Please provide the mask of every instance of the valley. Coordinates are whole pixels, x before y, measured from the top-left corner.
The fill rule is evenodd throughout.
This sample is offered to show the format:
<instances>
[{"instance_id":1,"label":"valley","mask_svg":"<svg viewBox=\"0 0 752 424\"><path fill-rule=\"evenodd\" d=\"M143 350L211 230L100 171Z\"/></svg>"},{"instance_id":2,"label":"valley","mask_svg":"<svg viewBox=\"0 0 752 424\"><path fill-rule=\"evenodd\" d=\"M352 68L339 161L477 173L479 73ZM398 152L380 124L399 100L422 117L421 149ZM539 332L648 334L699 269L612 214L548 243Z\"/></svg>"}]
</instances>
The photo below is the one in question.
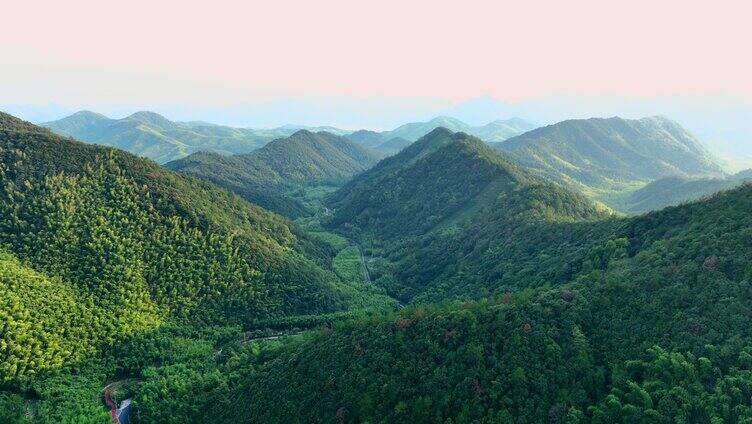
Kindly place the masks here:
<instances>
[{"instance_id":1,"label":"valley","mask_svg":"<svg viewBox=\"0 0 752 424\"><path fill-rule=\"evenodd\" d=\"M126 3L68 0L61 2L3 2L0 41L0 424L752 424L752 116L751 3L735 0L707 2L570 0L565 2L385 0L375 2L262 0L196 2L131 0Z\"/></svg>"},{"instance_id":2,"label":"valley","mask_svg":"<svg viewBox=\"0 0 752 424\"><path fill-rule=\"evenodd\" d=\"M751 336L743 323L751 314L748 287L752 278L752 193L745 174L727 175L695 141L666 120L567 122L564 129L541 128L498 145L448 128L434 128L390 155L362 141L325 132L299 131L243 154L194 153L163 166L119 150L79 142L4 114L0 118L2 198L0 289L3 315L0 411L22 410L39 422L109 422L111 413L101 396L109 393L123 422L426 422L437 418L463 422L536 422L553 417L560 422L605 423L680 416L685 411L730 422L752 411L748 398L732 395L752 388ZM111 381L139 381L124 391L101 389ZM679 403L672 394L686 383L694 390ZM665 153L660 165L634 165L648 155L657 160ZM665 369L667 360L690 372Z\"/></svg>"}]
</instances>

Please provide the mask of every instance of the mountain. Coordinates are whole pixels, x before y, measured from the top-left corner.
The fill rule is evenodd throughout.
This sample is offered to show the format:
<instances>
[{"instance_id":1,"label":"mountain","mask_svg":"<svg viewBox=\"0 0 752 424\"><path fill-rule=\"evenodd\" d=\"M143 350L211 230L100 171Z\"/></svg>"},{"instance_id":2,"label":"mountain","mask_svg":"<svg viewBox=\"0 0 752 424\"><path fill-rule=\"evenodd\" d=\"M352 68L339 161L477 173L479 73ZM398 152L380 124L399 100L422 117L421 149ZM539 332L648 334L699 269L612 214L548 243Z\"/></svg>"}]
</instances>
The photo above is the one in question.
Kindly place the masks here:
<instances>
[{"instance_id":1,"label":"mountain","mask_svg":"<svg viewBox=\"0 0 752 424\"><path fill-rule=\"evenodd\" d=\"M374 149L386 141L382 133L374 131L366 130L359 130L345 136L347 138L352 141L362 145L369 148Z\"/></svg>"},{"instance_id":2,"label":"mountain","mask_svg":"<svg viewBox=\"0 0 752 424\"><path fill-rule=\"evenodd\" d=\"M708 151L689 133L676 123L662 117L653 117L636 120L627 120L615 117L606 119L569 120L533 130L494 145L499 149L508 153L525 166L535 170L539 174L574 187L590 195L599 196L641 186L651 181L670 176L693 178L724 177L724 171Z\"/></svg>"},{"instance_id":3,"label":"mountain","mask_svg":"<svg viewBox=\"0 0 752 424\"><path fill-rule=\"evenodd\" d=\"M512 162L492 150L479 139L464 133L456 133L444 128L437 128L396 155L385 159L371 169L357 176L330 197L329 204L335 211L330 222L332 226L349 226L365 233L376 232L382 239L400 237L428 232L440 223L445 223L452 218L484 208L503 193L518 190L539 183L532 176Z\"/></svg>"},{"instance_id":4,"label":"mountain","mask_svg":"<svg viewBox=\"0 0 752 424\"><path fill-rule=\"evenodd\" d=\"M300 130L287 138L275 140L258 150L244 155L223 156L218 154L200 152L167 164L167 168L210 181L235 192L250 201L289 217L298 217L307 213L305 206L297 200L283 194L301 187L319 185L342 185L354 175L373 166L381 156L378 152L363 147L345 138L327 133L313 133L307 130Z\"/></svg>"},{"instance_id":5,"label":"mountain","mask_svg":"<svg viewBox=\"0 0 752 424\"><path fill-rule=\"evenodd\" d=\"M394 138L403 138L410 141L414 141L427 134L436 128L441 127L458 132L464 132L478 137L487 142L495 142L502 141L514 136L530 130L537 127L533 124L518 118L514 118L506 120L497 120L480 127L473 127L457 119L445 116L441 116L426 122L418 122L405 124L393 130L381 133L385 141Z\"/></svg>"},{"instance_id":6,"label":"mountain","mask_svg":"<svg viewBox=\"0 0 752 424\"><path fill-rule=\"evenodd\" d=\"M528 423L741 422L752 416L752 398L745 395L752 386L752 328L745 324L752 313L752 249L748 249L752 220L752 184L696 202L632 218L612 218L580 223L558 222L559 230L547 238L548 226L519 253L537 255L537 272L562 271L556 278L537 286L525 278L518 280L518 288L476 301L460 300L408 306L396 314L365 316L266 348L245 349L218 361L209 351L204 360L187 367L163 366L149 376L137 395L143 416L155 421L171 419L221 423L250 422L521 422ZM519 234L509 231L486 258L485 278L512 271L515 262L493 262ZM564 232L578 233L575 245L558 237ZM463 269L465 278L472 277L478 269ZM189 398L195 410L179 407Z\"/></svg>"},{"instance_id":7,"label":"mountain","mask_svg":"<svg viewBox=\"0 0 752 424\"><path fill-rule=\"evenodd\" d=\"M219 325L252 325L259 320L346 310L364 295L347 287L332 269L333 249L313 239L286 220L205 182L161 168L152 162L115 149L82 143L58 135L0 112L0 251L0 282L2 325L0 336L0 382L27 381L39 373L58 371L130 335L154 331L167 322L186 322L196 326Z\"/></svg>"},{"instance_id":8,"label":"mountain","mask_svg":"<svg viewBox=\"0 0 752 424\"><path fill-rule=\"evenodd\" d=\"M679 177L667 177L652 182L634 192L627 194L618 209L631 214L639 214L654 210L658 210L668 206L674 206L684 202L696 200L739 185L746 181L752 181L752 170L746 170L726 178L704 179L690 179Z\"/></svg>"},{"instance_id":9,"label":"mountain","mask_svg":"<svg viewBox=\"0 0 752 424\"><path fill-rule=\"evenodd\" d=\"M582 196L552 184L545 183L494 151L479 139L469 135L438 128L395 155L385 159L371 169L357 176L328 198L328 205L334 211L327 224L350 235L389 263L381 268L374 266L373 273L390 294L407 302L417 296L434 298L449 294L478 295L486 290L503 287L503 282L484 273L478 273L472 289L468 288L469 280L459 269L477 264L483 253L503 243L510 253L520 254L524 244L541 237L539 231L550 223L587 221L607 217L607 213ZM525 268L533 259L524 255L508 266ZM452 278L462 278L463 282L449 289L442 285ZM521 234L510 241L510 233ZM521 237L527 230L530 237Z\"/></svg>"},{"instance_id":10,"label":"mountain","mask_svg":"<svg viewBox=\"0 0 752 424\"><path fill-rule=\"evenodd\" d=\"M446 117L440 117L428 122L405 124L392 131L378 132L363 130L353 132L329 126L310 127L297 125L286 125L278 128L262 129L234 128L197 121L183 122L174 122L154 112L142 111L121 119L112 119L90 111L81 111L65 118L40 124L61 135L70 136L83 141L117 148L164 163L176 160L195 152L204 151L226 155L248 153L275 139L288 137L297 131L322 132L343 136L360 143L364 146L388 154L393 154L405 143L398 139L414 141L439 126L478 135L489 141L500 141L534 127L533 125L516 118L504 121L495 121L481 127L472 127L460 121Z\"/></svg>"},{"instance_id":11,"label":"mountain","mask_svg":"<svg viewBox=\"0 0 752 424\"><path fill-rule=\"evenodd\" d=\"M42 124L58 134L69 136L88 142L118 148L162 163L182 157L199 150L208 150L224 154L249 152L265 144L271 138L255 133L251 130L203 124L199 122L185 123L173 122L153 112L138 112L122 119L111 119L93 112L81 111L63 119Z\"/></svg>"},{"instance_id":12,"label":"mountain","mask_svg":"<svg viewBox=\"0 0 752 424\"><path fill-rule=\"evenodd\" d=\"M334 134L343 135L350 132L332 127L306 127L290 125L271 129L252 129L228 127L199 121L183 122L174 122L156 113L145 111L137 112L123 119L111 119L97 113L86 111L81 111L62 119L41 124L56 133L66 136L70 136L83 141L117 148L164 163L181 158L198 151L207 151L226 155L248 153L264 145L273 139L287 137L302 129L307 129L312 132L326 131Z\"/></svg>"},{"instance_id":13,"label":"mountain","mask_svg":"<svg viewBox=\"0 0 752 424\"><path fill-rule=\"evenodd\" d=\"M417 140L437 128L445 128L454 131L464 131L469 128L468 124L454 118L444 116L440 116L426 122L416 122L404 124L390 131L384 131L384 140L399 137L412 141Z\"/></svg>"},{"instance_id":14,"label":"mountain","mask_svg":"<svg viewBox=\"0 0 752 424\"><path fill-rule=\"evenodd\" d=\"M467 132L480 138L486 142L490 143L503 141L536 128L536 125L530 123L518 118L512 118L507 120L495 120L483 126L469 128Z\"/></svg>"},{"instance_id":15,"label":"mountain","mask_svg":"<svg viewBox=\"0 0 752 424\"><path fill-rule=\"evenodd\" d=\"M4 114L0 114L0 422L112 422L106 403L131 401L131 415L140 422L417 422L624 423L645 422L742 423L752 418L752 268L752 184L746 184L691 202L634 217L613 215L582 195L540 178L476 137L439 128L359 174L330 196L325 224L342 234L306 232L288 221L211 184L115 149L77 142ZM384 291L400 298L405 307L357 311L364 304L387 300ZM302 132L301 153L333 136ZM274 166L303 181L309 174L285 162Z\"/></svg>"}]
</instances>

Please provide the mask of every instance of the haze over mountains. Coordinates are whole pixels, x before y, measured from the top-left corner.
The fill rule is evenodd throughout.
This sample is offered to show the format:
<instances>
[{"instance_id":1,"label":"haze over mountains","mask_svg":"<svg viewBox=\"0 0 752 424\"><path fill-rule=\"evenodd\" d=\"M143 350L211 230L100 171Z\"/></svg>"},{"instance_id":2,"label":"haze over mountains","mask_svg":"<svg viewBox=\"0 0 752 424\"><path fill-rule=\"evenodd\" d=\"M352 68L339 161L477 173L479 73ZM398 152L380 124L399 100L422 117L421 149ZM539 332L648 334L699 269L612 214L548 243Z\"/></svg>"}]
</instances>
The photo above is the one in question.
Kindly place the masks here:
<instances>
[{"instance_id":1,"label":"haze over mountains","mask_svg":"<svg viewBox=\"0 0 752 424\"><path fill-rule=\"evenodd\" d=\"M88 142L110 146L152 159L159 163L163 163L180 158L197 151L209 151L224 154L238 154L250 152L277 138L286 137L301 129L301 126L285 126L273 129L250 129L221 126L200 121L182 122L174 122L154 112L138 112L121 119L111 119L93 112L81 111L60 120L43 123L42 125L61 135L70 136ZM336 133L344 133L333 127L313 128L313 131L324 130Z\"/></svg>"},{"instance_id":2,"label":"haze over mountains","mask_svg":"<svg viewBox=\"0 0 752 424\"><path fill-rule=\"evenodd\" d=\"M724 188L729 188L744 180L726 175L718 160L691 134L673 121L660 117L626 120L622 118L570 120L539 128L521 119L497 120L483 126L474 127L454 118L440 117L424 122L408 123L389 131L360 130L352 132L331 127L314 127L303 137L297 137L300 146L290 148L290 154L298 158L298 162L279 175L264 161L281 163L279 157L286 155L285 149L267 149L260 155L231 157L230 153L254 151L273 139L289 136L302 127L290 125L268 130L224 127L198 121L176 123L152 112L140 112L116 121L91 112L82 111L61 120L44 124L59 133L79 137L84 140L118 147L162 162L195 153L185 161L173 163L169 166L229 188L249 200L290 217L303 216L311 210L300 200L284 194L301 187L319 184L340 185L350 177L369 168L378 156L396 154L418 138L439 127L474 135L508 153L512 159L536 174L581 192L621 212L640 213L698 198ZM343 139L331 146L313 143L310 151L300 143L302 139L333 140L327 135L316 138L312 133L322 131L343 136L365 149L358 158L342 157ZM350 154L354 146L346 146Z\"/></svg>"},{"instance_id":3,"label":"haze over mountains","mask_svg":"<svg viewBox=\"0 0 752 424\"><path fill-rule=\"evenodd\" d=\"M733 172L752 167L752 142L749 135L752 131L752 105L731 95L699 95L663 96L642 99L622 98L616 96L586 95L553 96L517 102L511 102L488 96L473 98L458 102L453 102L419 99L402 99L398 102L387 99L319 99L279 101L274 103L260 102L222 107L193 106L163 107L158 110L162 114L184 122L200 119L225 125L260 127L277 127L289 122L298 122L312 127L324 123L336 123L345 128L395 128L407 121L418 121L437 116L450 116L473 125L481 125L502 118L515 116L544 125L571 119L584 119L595 116L617 116L634 119L657 114L670 117L697 136L719 157L729 164ZM35 123L55 120L75 112L75 108L47 104L27 105L11 105L0 105L0 108ZM123 116L129 113L125 108L108 105L91 105L86 108L103 112L109 116ZM140 110L141 106L127 110Z\"/></svg>"},{"instance_id":4,"label":"haze over mountains","mask_svg":"<svg viewBox=\"0 0 752 424\"><path fill-rule=\"evenodd\" d=\"M394 155L422 136L439 127L474 135L509 154L512 159L536 174L583 193L621 212L633 214L698 198L714 187L732 188L736 179L705 184L703 188L692 188L676 179L664 181L662 186L677 185L672 191L686 195L664 196L659 200L646 200L645 191L630 198L634 191L662 178L678 178L684 180L723 179L727 177L719 159L708 151L693 135L673 121L660 117L629 120L620 118L569 120L538 128L533 124L517 118L493 121L483 126L472 126L454 118L440 116L429 121L408 123L388 131L357 130L351 131L328 127L309 127L309 133L323 132L343 136L377 155ZM302 126L288 125L272 129L249 129L225 127L201 122L173 122L155 113L139 112L118 121L85 110L63 119L45 124L58 133L79 137L86 141L115 146L163 163L202 151L215 155L198 154L192 157L193 165L189 167L195 175L229 188L250 200L291 217L304 216L310 209L302 201L280 193L280 184L259 183L258 177L226 177L233 174L244 175L245 158L229 159L218 157L252 152L274 139L289 137ZM328 154L319 151L310 166L327 168ZM293 178L283 191L289 194L292 186L301 184ZM344 166L342 175L354 175L352 167ZM225 170L215 172L211 169L215 164ZM198 162L205 162L203 169L199 170Z\"/></svg>"},{"instance_id":5,"label":"haze over mountains","mask_svg":"<svg viewBox=\"0 0 752 424\"><path fill-rule=\"evenodd\" d=\"M750 3L738 0L714 2L650 1L399 1L130 1L125 4L72 0L61 2L3 2L0 31L0 424L752 424L752 79Z\"/></svg>"},{"instance_id":6,"label":"haze over mountains","mask_svg":"<svg viewBox=\"0 0 752 424\"><path fill-rule=\"evenodd\" d=\"M725 173L715 158L690 134L676 123L662 117L653 117L637 120L625 120L620 118L577 120L565 121L531 131L494 146L509 153L524 165L557 180L573 184L588 194L601 194L637 186L667 176L694 177L721 177Z\"/></svg>"},{"instance_id":7,"label":"haze over mountains","mask_svg":"<svg viewBox=\"0 0 752 424\"><path fill-rule=\"evenodd\" d=\"M398 127L393 130L382 133L386 139L398 137L403 138L410 141L414 141L430 132L436 128L441 127L457 132L464 132L481 138L487 142L498 142L523 133L537 127L537 125L518 118L514 118L505 120L496 120L482 126L475 127L467 124L457 119L445 116L441 116L426 122L409 123Z\"/></svg>"},{"instance_id":8,"label":"haze over mountains","mask_svg":"<svg viewBox=\"0 0 752 424\"><path fill-rule=\"evenodd\" d=\"M227 155L247 153L260 147L274 139L286 137L301 129L307 129L312 132L326 132L337 135L351 135L352 140L364 143L366 147L381 151L386 154L394 154L406 145L436 128L442 126L458 131L463 131L481 136L490 141L500 141L523 132L535 126L520 119L498 120L481 127L472 127L456 119L440 117L427 122L405 124L392 131L377 132L364 130L354 132L329 126L309 127L297 125L285 125L277 128L263 129L236 128L212 124L202 121L174 122L154 112L138 112L121 119L111 119L93 112L81 111L65 118L41 124L61 135L69 136L88 142L119 148L154 160L159 163L165 163L198 151L208 151Z\"/></svg>"}]
</instances>

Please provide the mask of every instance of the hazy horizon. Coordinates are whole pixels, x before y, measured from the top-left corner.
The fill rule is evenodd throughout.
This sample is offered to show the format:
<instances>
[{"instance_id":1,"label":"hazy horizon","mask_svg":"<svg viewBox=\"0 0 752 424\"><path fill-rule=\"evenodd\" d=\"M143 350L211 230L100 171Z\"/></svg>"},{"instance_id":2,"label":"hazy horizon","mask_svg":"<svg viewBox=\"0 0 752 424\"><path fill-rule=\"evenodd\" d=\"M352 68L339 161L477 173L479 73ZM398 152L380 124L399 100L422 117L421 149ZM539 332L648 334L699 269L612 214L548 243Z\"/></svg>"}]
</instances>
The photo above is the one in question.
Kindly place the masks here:
<instances>
[{"instance_id":1,"label":"hazy horizon","mask_svg":"<svg viewBox=\"0 0 752 424\"><path fill-rule=\"evenodd\" d=\"M750 35L745 21L752 7L742 1L723 1L710 7L671 0L662 2L637 1L624 4L587 0L562 3L473 1L451 5L425 1L368 3L334 0L313 3L220 1L198 7L178 2L132 1L127 8L115 8L105 3L81 0L45 6L42 14L35 4L16 2L5 8L8 16L33 16L36 24L31 32L26 19L9 19L0 29L0 108L36 123L58 119L84 108L118 118L140 110L152 110L175 120L201 120L231 126L265 128L289 124L311 126L329 125L350 129L385 129L446 114L474 125L515 116L542 124L572 118L665 115L686 127L726 159L752 155L752 59L745 53Z\"/></svg>"},{"instance_id":2,"label":"hazy horizon","mask_svg":"<svg viewBox=\"0 0 752 424\"><path fill-rule=\"evenodd\" d=\"M746 20L752 9L745 1L721 1L710 7L677 1L650 2L642 0L625 4L588 0L561 3L473 1L451 5L425 1L402 2L390 0L374 4L341 0L317 2L234 2L221 0L210 5L195 6L173 1L155 3L137 0L117 10L106 3L79 0L47 5L41 14L34 3L14 3L6 7L7 16L35 16L35 31L30 31L25 19L8 19L1 28L0 61L4 77L0 82L0 104L124 105L139 104L180 104L212 107L290 99L351 98L422 99L455 102L488 95L512 103L554 96L615 96L639 100L663 96L694 95L732 96L752 102L752 60L745 53L749 38Z\"/></svg>"}]
</instances>

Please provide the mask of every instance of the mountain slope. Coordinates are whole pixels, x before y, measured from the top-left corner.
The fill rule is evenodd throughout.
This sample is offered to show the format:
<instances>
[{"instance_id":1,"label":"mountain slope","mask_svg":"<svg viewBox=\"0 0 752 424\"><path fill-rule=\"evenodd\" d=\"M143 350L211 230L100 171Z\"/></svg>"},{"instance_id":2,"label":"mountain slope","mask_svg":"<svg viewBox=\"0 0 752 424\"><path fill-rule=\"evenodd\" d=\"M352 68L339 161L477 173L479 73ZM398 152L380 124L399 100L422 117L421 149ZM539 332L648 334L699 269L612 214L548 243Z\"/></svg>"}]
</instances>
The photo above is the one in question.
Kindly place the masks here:
<instances>
[{"instance_id":1,"label":"mountain slope","mask_svg":"<svg viewBox=\"0 0 752 424\"><path fill-rule=\"evenodd\" d=\"M575 187L590 195L596 195L641 185L666 176L693 177L720 177L725 174L715 160L692 135L675 123L664 118L653 117L637 120L625 120L620 118L575 120L566 121L533 130L495 145L498 148L511 154L524 165L535 170L540 174Z\"/></svg>"},{"instance_id":2,"label":"mountain slope","mask_svg":"<svg viewBox=\"0 0 752 424\"><path fill-rule=\"evenodd\" d=\"M619 206L619 210L632 214L639 214L654 210L658 210L668 206L674 206L684 202L696 200L720 191L732 188L741 184L746 181L752 181L752 173L747 170L723 179L690 179L678 177L667 177L652 182L632 193L629 193Z\"/></svg>"},{"instance_id":3,"label":"mountain slope","mask_svg":"<svg viewBox=\"0 0 752 424\"><path fill-rule=\"evenodd\" d=\"M481 140L463 133L454 133L447 129L438 128L394 156L386 159L370 170L358 176L330 197L329 204L335 211L330 221L331 225L353 227L362 232L377 232L379 238L387 239L426 233L443 221L466 212L484 208L502 193L509 192L539 183L532 176L485 145Z\"/></svg>"},{"instance_id":4,"label":"mountain slope","mask_svg":"<svg viewBox=\"0 0 752 424\"><path fill-rule=\"evenodd\" d=\"M586 252L578 263L561 256L557 261L574 267L562 284L502 293L493 299L410 306L395 315L368 317L329 328L262 352L244 351L217 365L222 375L229 376L218 384L202 366L189 370L164 368L157 377L144 383L151 393L179 393L195 402L204 422L223 423L246 422L516 422L525 423L744 422L752 417L752 398L746 395L752 386L752 328L745 324L752 313L752 245L752 186L747 185L702 201L634 218L595 222L601 236L562 248ZM153 402L142 413L155 418L165 408L165 403ZM529 243L531 253L542 247ZM562 242L551 237L549 247ZM170 407L182 415L178 404Z\"/></svg>"},{"instance_id":5,"label":"mountain slope","mask_svg":"<svg viewBox=\"0 0 752 424\"><path fill-rule=\"evenodd\" d=\"M504 257L504 264L528 272L532 257L524 254L526 237L541 237L534 232L562 222L576 223L603 218L608 215L582 196L551 184L545 184L496 152L474 137L440 128L435 130L394 156L386 159L370 170L358 176L330 197L329 205L334 211L328 224L353 236L389 263L381 267L374 265L374 276L389 292L404 301L432 292L431 299L445 294L478 296L486 290L504 287L505 281L481 271L474 280L468 281L462 267L479 265L475 259L503 244L520 257ZM452 288L449 281L456 278L464 281Z\"/></svg>"},{"instance_id":6,"label":"mountain slope","mask_svg":"<svg viewBox=\"0 0 752 424\"><path fill-rule=\"evenodd\" d=\"M362 147L342 137L326 133L313 133L306 130L300 130L288 138L275 140L262 148L249 154L229 156L200 152L166 165L170 169L210 181L237 193L248 200L287 216L296 217L306 213L305 207L300 202L283 195L284 193L304 186L323 185L340 185L356 174L374 165L381 156L376 152Z\"/></svg>"},{"instance_id":7,"label":"mountain slope","mask_svg":"<svg viewBox=\"0 0 752 424\"><path fill-rule=\"evenodd\" d=\"M196 122L190 123L173 122L153 112L139 112L122 119L111 119L93 112L81 111L63 119L42 124L58 134L70 136L83 141L110 146L152 159L160 163L167 162L200 150L212 151L225 154L250 152L270 141L274 137L257 134L252 130L227 127Z\"/></svg>"},{"instance_id":8,"label":"mountain slope","mask_svg":"<svg viewBox=\"0 0 752 424\"><path fill-rule=\"evenodd\" d=\"M90 322L91 339L80 339L80 351L72 351L53 361L53 368L94 348L101 343L157 326L167 320L188 320L196 326L217 323L251 325L255 320L346 309L350 300L340 289L339 280L331 269L332 251L308 238L289 222L212 185L160 168L154 163L120 151L69 140L6 114L0 116L0 244L25 265L44 275L32 279L52 278L52 289L75 303L78 297L90 314L106 318ZM4 369L1 382L44 369L45 358L34 358L39 352L30 350L18 363L19 352L1 348L0 357L17 365ZM11 282L10 293L23 299L28 295L23 280L20 285ZM4 304L4 308L26 325L38 325L13 312L17 306ZM75 307L65 321L81 320Z\"/></svg>"}]
</instances>

